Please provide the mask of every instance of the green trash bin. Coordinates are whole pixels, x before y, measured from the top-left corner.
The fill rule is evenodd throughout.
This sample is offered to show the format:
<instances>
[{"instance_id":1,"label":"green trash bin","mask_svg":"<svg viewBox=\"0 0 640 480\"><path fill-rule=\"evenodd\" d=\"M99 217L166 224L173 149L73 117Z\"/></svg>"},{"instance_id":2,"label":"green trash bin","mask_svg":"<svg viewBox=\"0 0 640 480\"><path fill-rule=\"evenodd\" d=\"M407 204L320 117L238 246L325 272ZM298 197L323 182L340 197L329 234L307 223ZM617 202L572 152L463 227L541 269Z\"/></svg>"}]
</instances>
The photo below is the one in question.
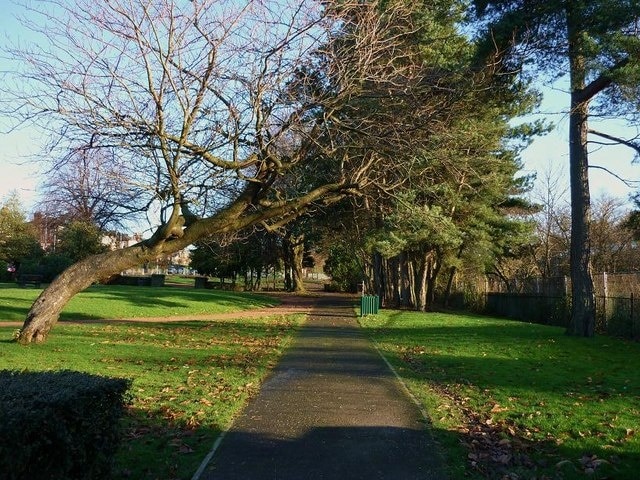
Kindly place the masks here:
<instances>
[{"instance_id":1,"label":"green trash bin","mask_svg":"<svg viewBox=\"0 0 640 480\"><path fill-rule=\"evenodd\" d=\"M369 315L373 314L377 314L379 310L379 296L375 295L363 295L361 298L361 316Z\"/></svg>"}]
</instances>

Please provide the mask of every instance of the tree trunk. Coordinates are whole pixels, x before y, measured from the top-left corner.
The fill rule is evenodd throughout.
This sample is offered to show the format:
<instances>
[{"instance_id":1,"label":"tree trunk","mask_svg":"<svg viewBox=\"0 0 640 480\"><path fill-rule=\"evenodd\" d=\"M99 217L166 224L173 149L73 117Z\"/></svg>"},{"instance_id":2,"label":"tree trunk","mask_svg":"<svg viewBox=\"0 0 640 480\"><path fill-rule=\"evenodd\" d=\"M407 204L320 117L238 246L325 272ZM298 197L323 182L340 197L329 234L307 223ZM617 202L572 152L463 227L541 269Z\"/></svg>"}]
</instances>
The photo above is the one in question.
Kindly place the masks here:
<instances>
[{"instance_id":1,"label":"tree trunk","mask_svg":"<svg viewBox=\"0 0 640 480\"><path fill-rule=\"evenodd\" d=\"M400 299L399 262L398 256L387 259L381 257L381 263L383 271L384 285L384 298L387 306L399 307L400 303Z\"/></svg>"},{"instance_id":2,"label":"tree trunk","mask_svg":"<svg viewBox=\"0 0 640 480\"><path fill-rule=\"evenodd\" d=\"M449 307L453 284L454 279L457 271L457 266L450 266L448 273L448 277L446 289L444 296L444 306ZM460 246L456 256L456 260L460 260L464 251L465 246L463 242Z\"/></svg>"},{"instance_id":3,"label":"tree trunk","mask_svg":"<svg viewBox=\"0 0 640 480\"><path fill-rule=\"evenodd\" d=\"M447 282L443 303L445 307L450 307L450 301L453 285L453 281L455 277L457 269L454 265L449 268Z\"/></svg>"},{"instance_id":4,"label":"tree trunk","mask_svg":"<svg viewBox=\"0 0 640 480\"><path fill-rule=\"evenodd\" d=\"M590 267L590 227L591 213L588 168L588 152L587 145L589 102L592 97L585 97L586 73L586 63L583 53L583 43L579 11L568 10L570 79L571 83L571 108L569 120L570 162L571 220L570 264L572 301L570 324L566 333L577 336L592 337L595 331L595 307L594 290Z\"/></svg>"},{"instance_id":5,"label":"tree trunk","mask_svg":"<svg viewBox=\"0 0 640 480\"><path fill-rule=\"evenodd\" d=\"M437 280L442 265L441 254L435 254L430 261L430 268L428 269L427 288L427 307L431 307L435 303Z\"/></svg>"},{"instance_id":6,"label":"tree trunk","mask_svg":"<svg viewBox=\"0 0 640 480\"><path fill-rule=\"evenodd\" d=\"M406 254L404 252L399 255L399 277L400 299L400 307L409 307L412 305L411 300L411 277L409 271L409 263Z\"/></svg>"},{"instance_id":7,"label":"tree trunk","mask_svg":"<svg viewBox=\"0 0 640 480\"><path fill-rule=\"evenodd\" d=\"M415 307L417 311L426 311L428 307L428 288L427 286L428 270L431 259L431 253L423 254L423 257L416 262L417 266L415 273L415 280L416 302Z\"/></svg>"},{"instance_id":8,"label":"tree trunk","mask_svg":"<svg viewBox=\"0 0 640 480\"><path fill-rule=\"evenodd\" d=\"M294 292L305 292L305 288L303 280L303 267L302 267L304 252L304 235L295 236L288 233L283 239L284 258L285 270L285 289Z\"/></svg>"},{"instance_id":9,"label":"tree trunk","mask_svg":"<svg viewBox=\"0 0 640 480\"><path fill-rule=\"evenodd\" d=\"M63 272L41 293L32 306L17 340L22 344L43 342L57 321L61 311L69 300L77 293L85 289L96 281L121 272L126 269L156 258L157 253L140 244L120 250L111 251L89 257L73 265Z\"/></svg>"},{"instance_id":10,"label":"tree trunk","mask_svg":"<svg viewBox=\"0 0 640 480\"><path fill-rule=\"evenodd\" d=\"M583 103L574 105L572 101L572 111L570 117L570 160L571 206L572 217L571 228L570 263L572 300L571 317L568 333L574 335L592 337L595 331L595 307L594 290L590 267L590 237L589 230L591 213L588 172L588 160L586 143L587 127L587 105Z\"/></svg>"},{"instance_id":11,"label":"tree trunk","mask_svg":"<svg viewBox=\"0 0 640 480\"><path fill-rule=\"evenodd\" d=\"M372 287L374 292L378 295L382 302L382 305L388 305L387 290L386 286L388 282L385 275L385 262L379 252L373 252L372 269Z\"/></svg>"},{"instance_id":12,"label":"tree trunk","mask_svg":"<svg viewBox=\"0 0 640 480\"><path fill-rule=\"evenodd\" d=\"M293 243L292 254L292 269L293 291L296 292L301 293L306 291L303 280L303 266L302 266L304 254L304 236L300 237L297 237L297 241Z\"/></svg>"},{"instance_id":13,"label":"tree trunk","mask_svg":"<svg viewBox=\"0 0 640 480\"><path fill-rule=\"evenodd\" d=\"M284 287L285 291L291 291L293 287L291 262L286 253L283 260L284 268Z\"/></svg>"}]
</instances>

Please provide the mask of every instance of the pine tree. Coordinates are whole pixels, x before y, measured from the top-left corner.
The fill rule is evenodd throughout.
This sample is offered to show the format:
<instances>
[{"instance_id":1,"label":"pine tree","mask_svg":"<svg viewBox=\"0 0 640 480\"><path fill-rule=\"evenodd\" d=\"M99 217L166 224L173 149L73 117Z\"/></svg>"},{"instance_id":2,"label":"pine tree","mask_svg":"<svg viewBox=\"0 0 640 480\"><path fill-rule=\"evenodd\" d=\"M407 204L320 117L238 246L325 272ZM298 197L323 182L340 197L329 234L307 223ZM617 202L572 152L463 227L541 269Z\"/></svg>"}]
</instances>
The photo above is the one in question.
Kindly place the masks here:
<instances>
[{"instance_id":1,"label":"pine tree","mask_svg":"<svg viewBox=\"0 0 640 480\"><path fill-rule=\"evenodd\" d=\"M555 77L568 74L570 89L569 130L569 153L572 221L571 230L570 266L572 285L572 308L569 334L589 337L595 334L595 300L590 268L590 238L589 229L591 214L588 169L588 143L590 108L616 105L623 111L625 106L637 107L637 98L629 94L637 91L640 78L640 41L637 24L640 14L640 3L636 0L475 0L478 15L486 24L483 55L497 54L503 65L510 67L511 71L520 74L528 62L536 67L535 74Z\"/></svg>"}]
</instances>

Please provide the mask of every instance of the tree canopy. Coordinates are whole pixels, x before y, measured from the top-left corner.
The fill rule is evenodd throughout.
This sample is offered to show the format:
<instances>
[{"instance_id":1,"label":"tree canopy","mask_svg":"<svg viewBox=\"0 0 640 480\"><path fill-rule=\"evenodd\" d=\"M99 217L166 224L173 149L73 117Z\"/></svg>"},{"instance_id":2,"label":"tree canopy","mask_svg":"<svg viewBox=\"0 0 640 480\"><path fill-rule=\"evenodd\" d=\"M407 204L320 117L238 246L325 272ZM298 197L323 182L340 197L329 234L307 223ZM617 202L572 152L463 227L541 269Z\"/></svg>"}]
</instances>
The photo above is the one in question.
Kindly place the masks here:
<instances>
[{"instance_id":1,"label":"tree canopy","mask_svg":"<svg viewBox=\"0 0 640 480\"><path fill-rule=\"evenodd\" d=\"M530 135L542 130L541 124L512 126L509 120L528 111L536 105L538 97L525 83L499 69L477 66L476 45L456 29L465 15L455 3L442 1L421 10L417 15L422 27L415 39L421 56L434 72L440 72L440 92L433 92L434 99L443 94L443 104L447 103L443 92L454 92L455 98L439 116L434 116L438 125L422 143L415 142L410 149L411 160L380 173L377 182L366 191L366 198L357 200L351 213L338 210L330 214L332 219L339 216L346 225L339 233L348 237L333 250L331 269L340 271L341 277L360 274L367 283L366 291L379 294L385 305L396 305L423 310L430 308L435 298L438 281L441 293L463 263L481 275L495 261L500 252L495 246L499 241L506 245L510 241L497 239L499 235L515 240L504 232L518 230L524 223L508 217L508 206L524 189L527 179L515 179L519 167L518 154ZM359 253L350 259L341 254L345 246ZM329 226L329 235L335 236L336 221ZM445 271L448 278L442 282Z\"/></svg>"},{"instance_id":2,"label":"tree canopy","mask_svg":"<svg viewBox=\"0 0 640 480\"><path fill-rule=\"evenodd\" d=\"M20 123L39 126L50 138L47 155L55 159L47 189L73 201L63 206L52 194L53 206L69 217L106 225L118 224L131 213L144 212L154 225L148 239L119 251L100 252L80 260L56 278L33 304L18 339L24 343L43 341L69 298L95 281L194 244L216 244L223 236L260 231L280 232L292 285L296 283L304 250L307 215L348 210L345 205L330 210L347 197L361 210L353 217L369 231L358 244L379 264L402 273L394 279L375 276L384 269L367 266L372 287L426 309L433 296L437 277L445 269L451 276L465 258L481 269L517 245L495 240L506 232L523 243L528 228L508 211L526 182L517 178L519 149L530 134L541 131L541 125L514 127L510 120L534 107L539 99L526 80L514 74L505 51L485 51L460 29L467 12L459 1L440 0L426 4L407 1L195 0L189 2L133 0L91 1L46 0L32 5L24 22L38 39L34 44L8 49L16 65L3 87L2 105ZM504 11L484 5L495 20Z\"/></svg>"},{"instance_id":3,"label":"tree canopy","mask_svg":"<svg viewBox=\"0 0 640 480\"><path fill-rule=\"evenodd\" d=\"M127 166L121 181L138 193L134 201L159 219L153 234L140 244L115 252L106 252L81 260L59 276L35 302L20 334L20 342L43 341L67 299L96 280L183 248L208 236L238 231L255 225L278 226L303 213L360 192L383 177L382 173L401 169L421 142L430 136L460 97L441 86L451 72L423 63L414 39L420 27L413 2L318 2L307 0L280 0L272 2L196 0L190 2L113 0L108 2L48 0L34 4L24 22L39 37L35 44L9 50L17 69L3 88L3 103L18 121L37 125L51 137L49 154L62 159L69 150L88 152ZM303 172L316 180L297 185L285 180Z\"/></svg>"},{"instance_id":4,"label":"tree canopy","mask_svg":"<svg viewBox=\"0 0 640 480\"><path fill-rule=\"evenodd\" d=\"M16 193L12 193L0 205L0 260L6 264L1 267L10 269L14 272L19 270L21 264L25 259L41 255L42 251L34 229L27 221L25 211L19 197Z\"/></svg>"}]
</instances>

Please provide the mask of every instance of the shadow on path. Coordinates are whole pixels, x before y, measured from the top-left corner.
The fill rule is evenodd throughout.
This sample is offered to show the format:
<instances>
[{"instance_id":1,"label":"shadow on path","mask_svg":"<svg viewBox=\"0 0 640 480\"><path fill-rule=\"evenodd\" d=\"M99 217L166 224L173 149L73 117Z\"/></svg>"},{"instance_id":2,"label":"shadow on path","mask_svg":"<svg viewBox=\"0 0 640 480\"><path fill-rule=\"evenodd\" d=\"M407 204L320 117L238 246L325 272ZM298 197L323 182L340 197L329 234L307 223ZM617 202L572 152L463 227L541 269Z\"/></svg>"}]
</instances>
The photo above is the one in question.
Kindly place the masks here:
<instances>
[{"instance_id":1,"label":"shadow on path","mask_svg":"<svg viewBox=\"0 0 640 480\"><path fill-rule=\"evenodd\" d=\"M440 462L422 414L358 326L353 311L353 299L335 296L323 296L316 299L316 305L298 336L264 384L258 396L253 399L214 452L208 463L197 477L203 480L240 479L248 480L339 479L444 479Z\"/></svg>"}]
</instances>

